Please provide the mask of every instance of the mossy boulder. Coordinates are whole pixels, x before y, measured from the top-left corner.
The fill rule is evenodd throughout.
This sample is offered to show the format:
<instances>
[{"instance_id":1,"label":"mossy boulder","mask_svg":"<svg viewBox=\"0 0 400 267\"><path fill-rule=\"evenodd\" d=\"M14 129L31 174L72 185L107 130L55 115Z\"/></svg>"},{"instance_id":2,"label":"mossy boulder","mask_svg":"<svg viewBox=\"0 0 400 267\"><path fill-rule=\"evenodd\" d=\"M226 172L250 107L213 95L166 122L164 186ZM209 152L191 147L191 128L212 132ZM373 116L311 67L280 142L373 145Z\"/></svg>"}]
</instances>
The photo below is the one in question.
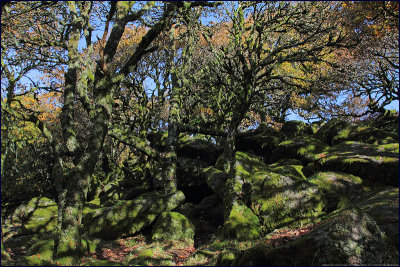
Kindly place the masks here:
<instances>
[{"instance_id":1,"label":"mossy boulder","mask_svg":"<svg viewBox=\"0 0 400 267\"><path fill-rule=\"evenodd\" d=\"M187 217L177 212L163 212L160 216L156 221L155 225L152 232L152 240L154 241L179 240L194 246L194 240L195 228L193 224L189 221Z\"/></svg>"},{"instance_id":2,"label":"mossy boulder","mask_svg":"<svg viewBox=\"0 0 400 267\"><path fill-rule=\"evenodd\" d=\"M315 121L311 123L310 126L312 133L315 134L324 124L325 126L325 122L323 121Z\"/></svg>"},{"instance_id":3,"label":"mossy boulder","mask_svg":"<svg viewBox=\"0 0 400 267\"><path fill-rule=\"evenodd\" d=\"M179 145L177 148L177 154L179 157L183 157L196 159L204 161L208 165L214 165L218 156L223 151L210 141L198 138L193 138L187 137L179 139Z\"/></svg>"},{"instance_id":4,"label":"mossy boulder","mask_svg":"<svg viewBox=\"0 0 400 267\"><path fill-rule=\"evenodd\" d=\"M324 213L325 205L325 200L323 194L318 187L299 177L284 175L270 171L266 172L259 172L254 174L254 185L258 185L258 188L254 188L251 197L251 207L255 214L259 216L263 227L264 231L270 232L277 228L286 226L299 225L310 222L316 217Z\"/></svg>"},{"instance_id":5,"label":"mossy boulder","mask_svg":"<svg viewBox=\"0 0 400 267\"><path fill-rule=\"evenodd\" d=\"M309 183L304 175L301 171L304 165L289 165L292 164L302 164L297 160L283 160L275 164L267 165L261 161L259 157L248 153L240 152L235 153L236 160L235 165L235 178L228 179L225 185L225 202L230 194L239 196L239 201L249 207L254 214L258 216L263 229L268 232L273 231L275 228L287 225L300 224L304 222L308 222L323 213L325 206L325 201L323 193L319 190L317 186ZM225 206L225 214L230 214L231 210L227 209L228 205Z\"/></svg>"},{"instance_id":6,"label":"mossy boulder","mask_svg":"<svg viewBox=\"0 0 400 267\"><path fill-rule=\"evenodd\" d=\"M120 201L113 206L100 209L93 213L89 213L84 219L84 222L87 232L91 236L106 239L110 239L133 234L139 231L150 224L164 211L171 211L185 200L184 194L180 191L173 193L166 194L158 191L143 194L134 200Z\"/></svg>"},{"instance_id":7,"label":"mossy boulder","mask_svg":"<svg viewBox=\"0 0 400 267\"><path fill-rule=\"evenodd\" d=\"M389 131L377 128L373 126L373 123L364 122L362 123L353 123L338 131L337 135L332 138L332 143L333 145L341 143L345 141L357 141L365 143L376 144L385 144L397 142L399 138L399 134L394 132Z\"/></svg>"},{"instance_id":8,"label":"mossy boulder","mask_svg":"<svg viewBox=\"0 0 400 267\"><path fill-rule=\"evenodd\" d=\"M122 193L121 200L130 200L134 199L139 196L147 192L151 191L151 185L149 181L144 181L142 184L132 188L125 190L120 193ZM109 200L108 198L107 200Z\"/></svg>"},{"instance_id":9,"label":"mossy boulder","mask_svg":"<svg viewBox=\"0 0 400 267\"><path fill-rule=\"evenodd\" d=\"M42 240L33 244L28 250L26 256L24 256L24 260L27 265L32 266L43 266L53 265L57 263L53 261L54 237L48 239ZM82 246L88 253L92 253L96 251L96 246L94 242L82 238ZM62 264L61 262L58 264Z\"/></svg>"},{"instance_id":10,"label":"mossy boulder","mask_svg":"<svg viewBox=\"0 0 400 267\"><path fill-rule=\"evenodd\" d=\"M235 146L238 151L248 152L268 159L271 155L271 151L277 147L279 143L281 143L284 138L283 134L269 127L261 130L256 131L256 134L248 136L241 136L237 137Z\"/></svg>"},{"instance_id":11,"label":"mossy boulder","mask_svg":"<svg viewBox=\"0 0 400 267\"><path fill-rule=\"evenodd\" d=\"M302 171L304 167L301 162L295 159L291 159L287 160L281 160L275 163L269 165L271 171L277 173L291 177L295 179L306 179L306 177L303 173L303 171Z\"/></svg>"},{"instance_id":12,"label":"mossy boulder","mask_svg":"<svg viewBox=\"0 0 400 267\"><path fill-rule=\"evenodd\" d=\"M376 145L351 141L346 141L330 148L318 162L322 170L338 171L352 174L361 177L365 183L389 185L398 186L399 168L399 144L397 143Z\"/></svg>"},{"instance_id":13,"label":"mossy boulder","mask_svg":"<svg viewBox=\"0 0 400 267\"><path fill-rule=\"evenodd\" d=\"M282 126L281 131L286 137L291 138L308 134L312 134L312 131L309 125L302 121L291 120L293 121L286 121Z\"/></svg>"},{"instance_id":14,"label":"mossy boulder","mask_svg":"<svg viewBox=\"0 0 400 267\"><path fill-rule=\"evenodd\" d=\"M323 157L326 152L329 148L329 146L318 139L314 137L310 136L300 136L280 143L276 149L272 153L271 161L275 162L283 158L291 158L300 160L304 164L317 161L319 158Z\"/></svg>"},{"instance_id":15,"label":"mossy boulder","mask_svg":"<svg viewBox=\"0 0 400 267\"><path fill-rule=\"evenodd\" d=\"M206 182L208 186L220 199L224 199L225 190L224 188L227 176L224 172L214 167L209 167L204 169L203 170L204 175L206 178Z\"/></svg>"},{"instance_id":16,"label":"mossy boulder","mask_svg":"<svg viewBox=\"0 0 400 267\"><path fill-rule=\"evenodd\" d=\"M238 151L235 153L234 174L235 175L231 176L227 175L227 179L224 186L224 197L223 197L225 208L224 212L225 216L231 212L231 207L237 196L245 197L239 200L248 205L250 205L248 196L252 195L253 187L257 189L257 185L253 183L253 174L257 172L269 170L268 166L261 161L260 157L244 152ZM229 168L225 169L225 173L229 173Z\"/></svg>"},{"instance_id":17,"label":"mossy boulder","mask_svg":"<svg viewBox=\"0 0 400 267\"><path fill-rule=\"evenodd\" d=\"M24 258L26 264L32 266L36 266L49 265L53 263L52 258L53 258L54 238L50 238L50 239L43 240L36 243L28 249L27 254Z\"/></svg>"},{"instance_id":18,"label":"mossy boulder","mask_svg":"<svg viewBox=\"0 0 400 267\"><path fill-rule=\"evenodd\" d=\"M108 201L117 201L122 200L122 197L126 194L126 190L125 190L119 186L118 182L113 182L104 186L103 189L98 196L98 197L100 200L101 204L103 204Z\"/></svg>"},{"instance_id":19,"label":"mossy boulder","mask_svg":"<svg viewBox=\"0 0 400 267\"><path fill-rule=\"evenodd\" d=\"M237 266L244 265L251 266L255 265L274 266L287 265L285 266L306 265L304 266L340 264L341 265L371 265L396 264L396 259L393 259L388 251L389 247L384 234L375 222L366 213L355 207L337 214L332 220L320 225L310 232L284 245L273 247L269 245L260 245L252 248L241 253L233 264Z\"/></svg>"},{"instance_id":20,"label":"mossy boulder","mask_svg":"<svg viewBox=\"0 0 400 267\"><path fill-rule=\"evenodd\" d=\"M7 224L18 223L22 223L22 222L27 220L37 208L51 206L56 205L56 203L52 200L48 198L44 197L35 197L30 200L30 201L20 204L7 218L4 223Z\"/></svg>"},{"instance_id":21,"label":"mossy boulder","mask_svg":"<svg viewBox=\"0 0 400 267\"><path fill-rule=\"evenodd\" d=\"M320 168L318 164L313 162L309 163L302 169L303 174L307 177L313 176L312 175L320 170Z\"/></svg>"},{"instance_id":22,"label":"mossy boulder","mask_svg":"<svg viewBox=\"0 0 400 267\"><path fill-rule=\"evenodd\" d=\"M58 209L57 205L54 201L44 197L41 198L35 197L25 206L25 205L20 206L15 212L16 216L17 216L21 219L22 223L19 233L25 235L37 233L43 233L50 232L56 229L57 219L57 213Z\"/></svg>"},{"instance_id":23,"label":"mossy boulder","mask_svg":"<svg viewBox=\"0 0 400 267\"><path fill-rule=\"evenodd\" d=\"M332 120L321 126L321 127L314 135L315 137L319 139L323 142L327 144L332 145L333 143L333 138L338 135L339 132L349 126L349 123L345 121L337 119L332 119Z\"/></svg>"},{"instance_id":24,"label":"mossy boulder","mask_svg":"<svg viewBox=\"0 0 400 267\"><path fill-rule=\"evenodd\" d=\"M324 194L326 198L326 206L327 212L333 211L337 209L343 208L347 206L360 197L364 193L362 187L362 178L349 174L338 172L318 172L308 178L311 183L316 185Z\"/></svg>"},{"instance_id":25,"label":"mossy boulder","mask_svg":"<svg viewBox=\"0 0 400 267\"><path fill-rule=\"evenodd\" d=\"M395 110L388 110L387 112L378 118L372 121L371 124L375 127L386 131L395 133L399 134L399 112Z\"/></svg>"},{"instance_id":26,"label":"mossy boulder","mask_svg":"<svg viewBox=\"0 0 400 267\"><path fill-rule=\"evenodd\" d=\"M242 204L238 203L234 203L228 216L227 217L223 226L223 234L226 238L230 238L238 240L249 240L256 239L260 237L262 232L259 219L248 207Z\"/></svg>"},{"instance_id":27,"label":"mossy boulder","mask_svg":"<svg viewBox=\"0 0 400 267\"><path fill-rule=\"evenodd\" d=\"M399 188L389 188L391 187L372 192L369 196L365 197L355 204L365 212L372 218L373 218L383 232L384 232L388 239L388 244L390 244L391 248L390 252L393 258L398 260L394 263L398 264L399 256Z\"/></svg>"},{"instance_id":28,"label":"mossy boulder","mask_svg":"<svg viewBox=\"0 0 400 267\"><path fill-rule=\"evenodd\" d=\"M195 228L195 235L198 237L208 237L213 234L217 232L218 227L222 225L224 221L223 210L223 204L221 199L217 195L213 194L204 198L197 204L187 202L181 205L177 209L173 210L184 215L194 224Z\"/></svg>"},{"instance_id":29,"label":"mossy boulder","mask_svg":"<svg viewBox=\"0 0 400 267\"><path fill-rule=\"evenodd\" d=\"M237 253L236 253L232 251L222 251L218 256L216 260L216 265L221 266L228 266L233 264L237 258Z\"/></svg>"},{"instance_id":30,"label":"mossy boulder","mask_svg":"<svg viewBox=\"0 0 400 267\"><path fill-rule=\"evenodd\" d=\"M183 157L178 157L177 164L177 184L178 188L182 188L186 187L197 186L205 183L206 181L203 171L204 168L208 167L208 164L202 160Z\"/></svg>"}]
</instances>

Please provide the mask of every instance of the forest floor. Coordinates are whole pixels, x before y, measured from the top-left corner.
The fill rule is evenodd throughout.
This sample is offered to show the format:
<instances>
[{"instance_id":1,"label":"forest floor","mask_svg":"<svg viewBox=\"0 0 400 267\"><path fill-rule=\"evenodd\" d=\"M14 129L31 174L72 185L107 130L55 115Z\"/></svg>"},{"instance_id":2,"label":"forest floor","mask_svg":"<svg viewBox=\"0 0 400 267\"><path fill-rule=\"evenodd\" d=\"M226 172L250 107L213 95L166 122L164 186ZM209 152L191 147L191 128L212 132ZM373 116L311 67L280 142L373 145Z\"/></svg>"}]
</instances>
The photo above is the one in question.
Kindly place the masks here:
<instances>
[{"instance_id":1,"label":"forest floor","mask_svg":"<svg viewBox=\"0 0 400 267\"><path fill-rule=\"evenodd\" d=\"M178 266L196 266L215 265L216 259L229 255L232 251L245 250L260 244L266 244L275 247L282 245L291 241L310 231L323 222L318 220L313 224L293 229L278 229L268 235L264 238L251 241L221 240L213 235L201 237L195 240L195 245L179 241L174 241L152 242L150 233L145 233L116 240L98 240L96 251L92 253L86 253L82 259L80 266L144 265L151 266L163 265ZM19 266L24 265L23 258L27 253L27 248L20 244L16 243L13 247L8 246L6 250L11 257L8 259L2 259L2 266ZM18 225L14 228L18 231ZM37 253L36 257L42 256Z\"/></svg>"}]
</instances>

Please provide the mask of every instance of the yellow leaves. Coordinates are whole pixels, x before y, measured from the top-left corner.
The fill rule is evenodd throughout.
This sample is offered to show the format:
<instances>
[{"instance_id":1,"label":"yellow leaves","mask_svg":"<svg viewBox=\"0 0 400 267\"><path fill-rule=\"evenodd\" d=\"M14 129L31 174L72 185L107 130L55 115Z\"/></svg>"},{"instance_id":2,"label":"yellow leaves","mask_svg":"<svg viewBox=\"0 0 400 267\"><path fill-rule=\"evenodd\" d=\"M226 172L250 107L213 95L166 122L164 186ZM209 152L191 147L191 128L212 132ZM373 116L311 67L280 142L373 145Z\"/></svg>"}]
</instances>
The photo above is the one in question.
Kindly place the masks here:
<instances>
[{"instance_id":1,"label":"yellow leaves","mask_svg":"<svg viewBox=\"0 0 400 267\"><path fill-rule=\"evenodd\" d=\"M290 102L294 104L292 105L297 108L300 107L301 107L308 104L308 103L307 99L295 93L293 93L290 98Z\"/></svg>"},{"instance_id":2,"label":"yellow leaves","mask_svg":"<svg viewBox=\"0 0 400 267\"><path fill-rule=\"evenodd\" d=\"M214 113L214 112L211 108L207 107L206 108L202 107L200 109L200 113L207 114L212 116Z\"/></svg>"},{"instance_id":3,"label":"yellow leaves","mask_svg":"<svg viewBox=\"0 0 400 267\"><path fill-rule=\"evenodd\" d=\"M43 121L52 124L58 123L58 116L61 110L60 106L60 94L52 92L39 95L35 98L34 96L30 95L25 95L17 98L23 106L28 109L34 111L38 113L38 118ZM30 143L39 141L44 140L41 132L35 124L31 122L23 121L15 121L9 129L9 132L14 140L24 140ZM17 110L20 112L25 112L18 102L14 101L11 104L11 108Z\"/></svg>"},{"instance_id":4,"label":"yellow leaves","mask_svg":"<svg viewBox=\"0 0 400 267\"><path fill-rule=\"evenodd\" d=\"M131 27L126 27L126 28L120 42L118 46L118 50L122 50L126 48L134 46L139 44L143 37L147 32L148 30L146 27L142 26L138 27L134 26L129 26Z\"/></svg>"},{"instance_id":5,"label":"yellow leaves","mask_svg":"<svg viewBox=\"0 0 400 267\"><path fill-rule=\"evenodd\" d=\"M25 107L40 113L39 119L46 121L50 123L54 123L58 122L58 115L61 111L60 104L60 94L55 92L48 92L50 93L45 93L37 96L37 100L31 96L21 96L21 102Z\"/></svg>"}]
</instances>

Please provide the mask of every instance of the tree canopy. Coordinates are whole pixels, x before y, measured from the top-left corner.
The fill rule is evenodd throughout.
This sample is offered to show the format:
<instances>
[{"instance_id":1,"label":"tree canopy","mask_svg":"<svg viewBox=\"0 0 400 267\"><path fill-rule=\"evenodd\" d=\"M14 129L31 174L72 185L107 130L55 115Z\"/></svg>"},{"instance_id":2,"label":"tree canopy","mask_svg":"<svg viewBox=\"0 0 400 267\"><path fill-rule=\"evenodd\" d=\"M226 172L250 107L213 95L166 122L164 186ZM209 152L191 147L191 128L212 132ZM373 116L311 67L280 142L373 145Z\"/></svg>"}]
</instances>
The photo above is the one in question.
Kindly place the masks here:
<instances>
[{"instance_id":1,"label":"tree canopy","mask_svg":"<svg viewBox=\"0 0 400 267\"><path fill-rule=\"evenodd\" d=\"M294 112L306 119L344 118L349 121L369 118L385 112L385 106L399 100L399 2L269 1L265 2L151 1L146 2L118 1L39 1L6 1L1 3L1 152L2 200L9 203L21 201L14 193L32 182L34 187L25 188L26 197L45 195L56 200L58 207L57 233L54 244L54 258L64 264L77 264L83 252L81 231L83 206L96 172L101 168L107 172L115 165L134 159L145 167L139 171L147 174L154 190L166 193L176 193L177 149L182 136L201 136L221 145L224 152L225 175L235 177L234 161L235 139L263 125L279 128L288 118L289 112ZM239 202L239 194L234 190L223 199L227 215Z\"/></svg>"}]
</instances>

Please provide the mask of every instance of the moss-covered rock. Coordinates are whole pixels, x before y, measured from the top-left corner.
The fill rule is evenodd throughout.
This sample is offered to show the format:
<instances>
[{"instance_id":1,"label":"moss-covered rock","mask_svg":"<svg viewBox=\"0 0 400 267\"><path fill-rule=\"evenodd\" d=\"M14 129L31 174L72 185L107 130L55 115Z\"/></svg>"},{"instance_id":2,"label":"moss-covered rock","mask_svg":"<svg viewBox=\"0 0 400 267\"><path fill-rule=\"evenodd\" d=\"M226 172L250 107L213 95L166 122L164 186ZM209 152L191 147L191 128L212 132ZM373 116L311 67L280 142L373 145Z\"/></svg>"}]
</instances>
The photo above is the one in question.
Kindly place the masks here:
<instances>
[{"instance_id":1,"label":"moss-covered rock","mask_svg":"<svg viewBox=\"0 0 400 267\"><path fill-rule=\"evenodd\" d=\"M274 248L268 245L260 245L250 249L241 254L233 265L270 265L275 266L284 265L288 266L301 265L322 265L331 264L360 265L364 264L369 265L395 264L396 260L392 258L388 251L388 246L385 236L377 225L368 215L357 208L351 208L340 213L330 221L317 227L316 229L284 245Z\"/></svg>"},{"instance_id":2,"label":"moss-covered rock","mask_svg":"<svg viewBox=\"0 0 400 267\"><path fill-rule=\"evenodd\" d=\"M23 224L20 229L19 233L25 235L37 233L44 233L53 231L56 227L57 221L57 212L58 208L55 202L45 197L39 198L36 197L29 201L28 205L23 205L18 208L15 213L21 220Z\"/></svg>"},{"instance_id":3,"label":"moss-covered rock","mask_svg":"<svg viewBox=\"0 0 400 267\"><path fill-rule=\"evenodd\" d=\"M279 159L286 158L292 158L300 160L302 163L306 164L315 161L324 156L324 154L329 148L329 146L318 139L314 137L310 136L300 136L280 143L278 147L272 152L272 162L278 161Z\"/></svg>"},{"instance_id":4,"label":"moss-covered rock","mask_svg":"<svg viewBox=\"0 0 400 267\"><path fill-rule=\"evenodd\" d=\"M225 198L231 194L235 194L239 197L239 201L249 207L254 214L258 216L263 229L268 232L273 231L275 228L289 225L305 223L322 214L325 207L325 201L323 193L319 190L317 186L309 183L304 175L301 171L303 165L289 165L292 164L302 164L296 160L283 160L279 163L288 165L281 165L278 163L267 165L261 161L259 157L243 152L237 152L235 156L236 157L235 170L235 179L232 178L228 179L225 185ZM231 214L232 210L225 210L225 214Z\"/></svg>"},{"instance_id":5,"label":"moss-covered rock","mask_svg":"<svg viewBox=\"0 0 400 267\"><path fill-rule=\"evenodd\" d=\"M98 196L102 205L106 202L109 201L117 201L122 200L122 198L126 192L126 190L125 190L119 186L118 182L112 182L103 187L103 191L100 192Z\"/></svg>"},{"instance_id":6,"label":"moss-covered rock","mask_svg":"<svg viewBox=\"0 0 400 267\"><path fill-rule=\"evenodd\" d=\"M332 145L333 143L333 138L338 135L338 133L349 125L349 123L345 121L337 119L332 119L321 127L314 135L315 137L319 139L323 142L327 144Z\"/></svg>"},{"instance_id":7,"label":"moss-covered rock","mask_svg":"<svg viewBox=\"0 0 400 267\"><path fill-rule=\"evenodd\" d=\"M177 179L177 184L178 188L182 188L196 186L200 185L205 183L206 181L203 170L204 168L208 167L208 164L202 160L183 157L178 157L177 164L177 171L176 175Z\"/></svg>"},{"instance_id":8,"label":"moss-covered rock","mask_svg":"<svg viewBox=\"0 0 400 267\"><path fill-rule=\"evenodd\" d=\"M224 220L223 209L223 205L222 201L218 196L214 194L206 197L197 204L187 202L179 206L175 211L180 213L184 215L194 224L195 228L195 233L196 237L208 237L211 235L216 233L218 228L223 224Z\"/></svg>"},{"instance_id":9,"label":"moss-covered rock","mask_svg":"<svg viewBox=\"0 0 400 267\"><path fill-rule=\"evenodd\" d=\"M208 186L220 199L224 199L225 190L224 188L227 176L224 172L214 167L208 167L203 170L203 172L206 178L206 182Z\"/></svg>"},{"instance_id":10,"label":"moss-covered rock","mask_svg":"<svg viewBox=\"0 0 400 267\"><path fill-rule=\"evenodd\" d=\"M270 172L259 172L254 174L254 184L260 184L259 188L254 190L251 196L251 206L254 213L258 215L266 232L270 232L277 228L285 226L296 225L309 222L315 217L322 215L325 207L325 201L323 193L316 186L301 178L293 176L289 176L269 171Z\"/></svg>"},{"instance_id":11,"label":"moss-covered rock","mask_svg":"<svg viewBox=\"0 0 400 267\"><path fill-rule=\"evenodd\" d=\"M171 211L184 201L185 197L181 190L174 193L166 194L156 191L152 192L146 193L133 200L124 201L120 201L112 207L103 208L93 213L89 213L84 219L84 223L86 227L87 233L91 236L106 239L112 239L121 236L131 235L137 232L154 221L158 215L165 211Z\"/></svg>"},{"instance_id":12,"label":"moss-covered rock","mask_svg":"<svg viewBox=\"0 0 400 267\"><path fill-rule=\"evenodd\" d=\"M328 152L317 161L323 170L338 171L352 174L361 177L365 183L373 183L398 186L399 168L399 144L397 143L376 145L350 141L346 141L330 148Z\"/></svg>"},{"instance_id":13,"label":"moss-covered rock","mask_svg":"<svg viewBox=\"0 0 400 267\"><path fill-rule=\"evenodd\" d=\"M347 206L357 199L364 193L362 189L362 178L349 174L338 172L317 172L307 180L316 185L324 194L326 198L326 208L328 212L333 211L337 209L343 208Z\"/></svg>"},{"instance_id":14,"label":"moss-covered rock","mask_svg":"<svg viewBox=\"0 0 400 267\"><path fill-rule=\"evenodd\" d=\"M310 126L312 133L315 134L324 124L325 126L325 122L323 121L315 121L311 123Z\"/></svg>"},{"instance_id":15,"label":"moss-covered rock","mask_svg":"<svg viewBox=\"0 0 400 267\"><path fill-rule=\"evenodd\" d=\"M228 238L231 238L239 240L250 240L258 238L261 236L261 230L259 218L246 206L235 202L223 226L223 235Z\"/></svg>"},{"instance_id":16,"label":"moss-covered rock","mask_svg":"<svg viewBox=\"0 0 400 267\"><path fill-rule=\"evenodd\" d=\"M53 257L54 239L52 238L49 239L40 241L36 243L31 247L28 249L27 254L24 259L25 259L26 264L32 266L36 266L49 265L53 263L52 260Z\"/></svg>"},{"instance_id":17,"label":"moss-covered rock","mask_svg":"<svg viewBox=\"0 0 400 267\"><path fill-rule=\"evenodd\" d=\"M361 123L353 123L338 131L337 135L332 138L332 144L337 144L341 143L345 141L356 141L373 144L385 144L397 142L399 138L399 134L381 129L374 127L372 123L365 122Z\"/></svg>"},{"instance_id":18,"label":"moss-covered rock","mask_svg":"<svg viewBox=\"0 0 400 267\"><path fill-rule=\"evenodd\" d=\"M121 200L130 200L134 199L140 195L150 191L151 187L151 185L149 181L145 182L144 182L136 187L125 190L122 193ZM109 200L108 198L107 200Z\"/></svg>"},{"instance_id":19,"label":"moss-covered rock","mask_svg":"<svg viewBox=\"0 0 400 267\"><path fill-rule=\"evenodd\" d=\"M368 196L362 199L355 204L359 207L375 220L375 221L388 238L388 243L391 247L390 252L393 259L398 260L394 263L398 264L399 256L399 188L387 188L372 193Z\"/></svg>"},{"instance_id":20,"label":"moss-covered rock","mask_svg":"<svg viewBox=\"0 0 400 267\"><path fill-rule=\"evenodd\" d=\"M237 258L237 253L230 251L225 251L221 253L220 253L217 258L216 261L217 265L220 266L228 266L233 264Z\"/></svg>"},{"instance_id":21,"label":"moss-covered rock","mask_svg":"<svg viewBox=\"0 0 400 267\"><path fill-rule=\"evenodd\" d=\"M303 174L307 177L309 177L315 173L316 172L320 170L320 169L319 165L313 162L309 163L302 169Z\"/></svg>"},{"instance_id":22,"label":"moss-covered rock","mask_svg":"<svg viewBox=\"0 0 400 267\"><path fill-rule=\"evenodd\" d=\"M289 160L282 160L284 161L274 163L269 165L271 171L294 178L295 179L306 179L306 177L303 173L303 168L304 168L301 162L297 160L293 159Z\"/></svg>"},{"instance_id":23,"label":"moss-covered rock","mask_svg":"<svg viewBox=\"0 0 400 267\"><path fill-rule=\"evenodd\" d=\"M57 264L57 261L53 261L54 237L39 241L35 243L31 246L28 249L26 256L24 256L24 260L27 265L32 266L45 266ZM94 253L96 250L96 246L94 242L82 238L82 245L85 250L89 253Z\"/></svg>"},{"instance_id":24,"label":"moss-covered rock","mask_svg":"<svg viewBox=\"0 0 400 267\"><path fill-rule=\"evenodd\" d=\"M261 158L255 155L239 151L235 153L235 171L236 175L240 175L241 179L245 181L249 181L253 179L252 178L253 174L257 172L269 170L269 167L265 164L263 162Z\"/></svg>"},{"instance_id":25,"label":"moss-covered rock","mask_svg":"<svg viewBox=\"0 0 400 267\"><path fill-rule=\"evenodd\" d=\"M5 224L20 223L27 220L37 208L51 206L56 205L56 203L52 200L48 198L44 197L37 197L33 198L28 202L20 204L7 218L5 221Z\"/></svg>"},{"instance_id":26,"label":"moss-covered rock","mask_svg":"<svg viewBox=\"0 0 400 267\"><path fill-rule=\"evenodd\" d=\"M299 121L294 120L290 121L286 121L282 126L281 131L286 137L291 138L298 136L309 134L312 134L312 131L309 125L308 125L302 121Z\"/></svg>"},{"instance_id":27,"label":"moss-covered rock","mask_svg":"<svg viewBox=\"0 0 400 267\"><path fill-rule=\"evenodd\" d=\"M191 245L194 245L194 240L195 228L193 224L189 221L187 217L177 212L163 212L157 220L153 229L152 234L152 240L156 241L175 240L180 240Z\"/></svg>"},{"instance_id":28,"label":"moss-covered rock","mask_svg":"<svg viewBox=\"0 0 400 267\"><path fill-rule=\"evenodd\" d=\"M183 157L196 159L204 161L208 165L214 165L219 155L222 151L221 149L211 142L203 139L186 137L179 140L179 145L177 149L177 154L179 157Z\"/></svg>"},{"instance_id":29,"label":"moss-covered rock","mask_svg":"<svg viewBox=\"0 0 400 267\"><path fill-rule=\"evenodd\" d=\"M238 151L248 152L256 155L261 156L267 159L271 157L271 151L277 147L278 145L284 138L283 134L269 127L267 127L260 130L257 129L256 134L248 136L243 136L237 138L235 146Z\"/></svg>"}]
</instances>

